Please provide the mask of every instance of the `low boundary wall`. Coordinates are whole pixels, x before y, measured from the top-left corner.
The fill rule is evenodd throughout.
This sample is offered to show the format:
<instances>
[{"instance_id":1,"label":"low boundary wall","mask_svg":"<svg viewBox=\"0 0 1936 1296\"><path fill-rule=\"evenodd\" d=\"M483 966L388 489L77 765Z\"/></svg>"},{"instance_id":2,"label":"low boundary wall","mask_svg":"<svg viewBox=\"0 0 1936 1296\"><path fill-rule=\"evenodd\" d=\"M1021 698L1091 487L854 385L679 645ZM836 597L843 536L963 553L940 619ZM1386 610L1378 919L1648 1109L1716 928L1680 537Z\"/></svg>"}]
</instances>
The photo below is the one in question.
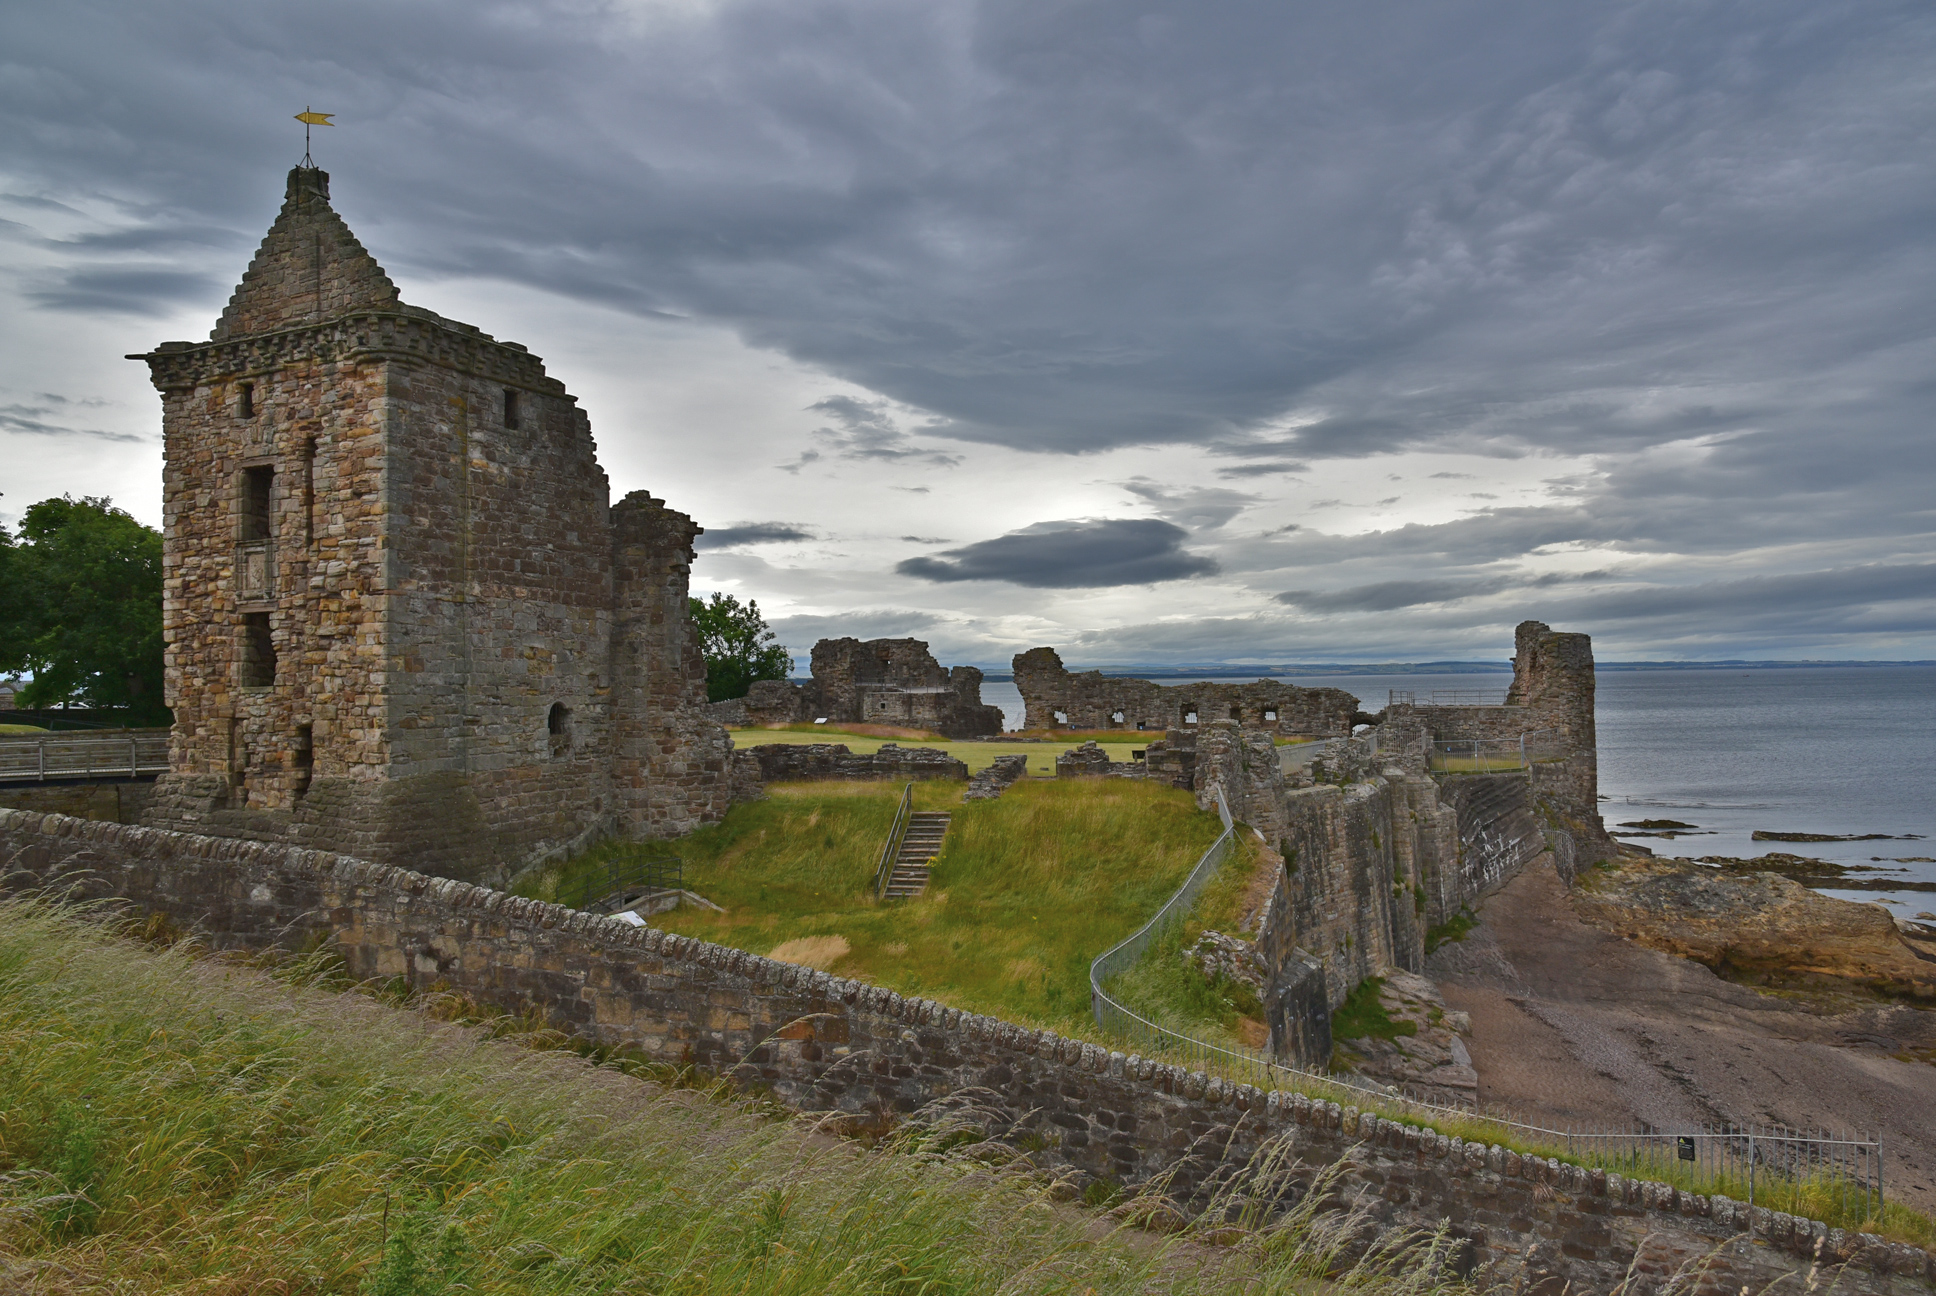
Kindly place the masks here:
<instances>
[{"instance_id":1,"label":"low boundary wall","mask_svg":"<svg viewBox=\"0 0 1936 1296\"><path fill-rule=\"evenodd\" d=\"M163 914L220 950L298 949L332 939L353 975L455 989L505 1009L542 1011L557 1025L593 1040L732 1075L801 1111L844 1114L851 1130L883 1129L943 1096L972 1097L991 1137L1030 1148L1042 1163L1129 1185L1168 1171L1186 1203L1281 1139L1311 1168L1345 1160L1341 1191L1362 1200L1387 1224L1434 1228L1443 1220L1468 1243L1471 1261L1530 1290L1610 1291L1632 1267L1650 1286L1687 1261L1709 1257L1697 1291L1730 1294L1823 1264L1845 1264L1840 1290L1879 1296L1930 1292L1936 1284L1936 1256L1767 1211L1435 1134L1338 1105L1244 1086L708 943L457 882L316 851L15 811L0 811L0 889L53 886Z\"/></svg>"}]
</instances>

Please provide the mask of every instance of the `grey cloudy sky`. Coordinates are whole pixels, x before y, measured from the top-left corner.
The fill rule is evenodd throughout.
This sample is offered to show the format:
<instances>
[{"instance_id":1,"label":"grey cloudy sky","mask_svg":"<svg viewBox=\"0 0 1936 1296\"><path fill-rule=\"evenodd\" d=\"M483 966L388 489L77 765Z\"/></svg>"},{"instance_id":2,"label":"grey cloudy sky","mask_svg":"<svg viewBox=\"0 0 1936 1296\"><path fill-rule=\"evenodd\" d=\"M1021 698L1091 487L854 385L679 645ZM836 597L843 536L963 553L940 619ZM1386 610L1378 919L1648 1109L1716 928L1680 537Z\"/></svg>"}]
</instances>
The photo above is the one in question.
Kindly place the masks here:
<instances>
[{"instance_id":1,"label":"grey cloudy sky","mask_svg":"<svg viewBox=\"0 0 1936 1296\"><path fill-rule=\"evenodd\" d=\"M708 525L695 583L758 598L799 653L820 633L921 634L951 660L994 662L1044 642L1080 662L1502 657L1524 616L1593 634L1602 657L1936 657L1931 397L1936 385L1936 8L1887 0L1714 2L958 3L947 0L209 3L72 1L0 7L0 519L51 493L105 494L158 521L158 401L124 353L206 333L279 203L306 104L340 115L316 140L339 209L412 301L530 345L586 404L616 491L647 487Z\"/></svg>"}]
</instances>

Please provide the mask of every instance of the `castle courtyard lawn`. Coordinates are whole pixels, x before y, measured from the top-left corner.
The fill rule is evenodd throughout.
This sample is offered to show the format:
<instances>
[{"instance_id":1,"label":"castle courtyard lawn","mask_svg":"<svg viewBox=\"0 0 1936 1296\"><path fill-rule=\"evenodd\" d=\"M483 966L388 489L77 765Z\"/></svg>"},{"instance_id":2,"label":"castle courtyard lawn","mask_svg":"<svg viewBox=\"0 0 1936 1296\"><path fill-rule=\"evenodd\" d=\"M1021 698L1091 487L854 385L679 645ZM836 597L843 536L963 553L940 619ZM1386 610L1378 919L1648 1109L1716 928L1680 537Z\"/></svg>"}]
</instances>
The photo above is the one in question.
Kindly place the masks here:
<instances>
[{"instance_id":1,"label":"castle courtyard lawn","mask_svg":"<svg viewBox=\"0 0 1936 1296\"><path fill-rule=\"evenodd\" d=\"M963 804L961 782L916 783L915 810L946 810L954 817L926 894L912 901L877 901L871 893L875 871L903 784L895 783L773 784L765 801L735 807L723 822L679 841L687 887L726 909L723 915L689 906L652 918L652 925L764 955L802 962L972 1011L1072 1034L1092 1034L1087 974L1092 959L1148 921L1221 831L1216 816L1198 811L1189 793L1139 780L1022 780L997 800ZM532 880L521 892L548 898L560 880L556 872ZM587 863L577 861L562 874L566 881Z\"/></svg>"}]
</instances>

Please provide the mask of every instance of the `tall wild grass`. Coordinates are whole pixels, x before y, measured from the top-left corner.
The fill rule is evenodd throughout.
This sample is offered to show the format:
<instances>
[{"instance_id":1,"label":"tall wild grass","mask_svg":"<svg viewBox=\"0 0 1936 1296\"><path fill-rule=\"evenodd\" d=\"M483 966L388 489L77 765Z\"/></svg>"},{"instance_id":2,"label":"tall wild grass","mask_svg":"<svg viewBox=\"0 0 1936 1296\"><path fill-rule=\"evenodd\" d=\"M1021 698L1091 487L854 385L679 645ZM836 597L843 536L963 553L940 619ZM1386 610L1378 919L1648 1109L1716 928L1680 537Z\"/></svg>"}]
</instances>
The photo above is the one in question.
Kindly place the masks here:
<instances>
[{"instance_id":1,"label":"tall wild grass","mask_svg":"<svg viewBox=\"0 0 1936 1296\"><path fill-rule=\"evenodd\" d=\"M1280 1146L1223 1184L1216 1207L1199 1222L1181 1219L1156 1190L1123 1199L1107 1215L1057 1203L1066 1193L1026 1164L1009 1163L967 1123L918 1119L885 1143L864 1149L711 1092L658 1086L565 1052L543 1051L350 993L117 937L68 911L17 898L0 903L0 1291L43 1293L688 1293L1175 1293L1311 1291L1316 1283L1402 1296L1459 1290L1445 1263L1455 1252L1444 1235L1388 1234L1374 1241L1365 1214L1321 1186L1286 1215L1266 1212L1312 1176Z\"/></svg>"}]
</instances>

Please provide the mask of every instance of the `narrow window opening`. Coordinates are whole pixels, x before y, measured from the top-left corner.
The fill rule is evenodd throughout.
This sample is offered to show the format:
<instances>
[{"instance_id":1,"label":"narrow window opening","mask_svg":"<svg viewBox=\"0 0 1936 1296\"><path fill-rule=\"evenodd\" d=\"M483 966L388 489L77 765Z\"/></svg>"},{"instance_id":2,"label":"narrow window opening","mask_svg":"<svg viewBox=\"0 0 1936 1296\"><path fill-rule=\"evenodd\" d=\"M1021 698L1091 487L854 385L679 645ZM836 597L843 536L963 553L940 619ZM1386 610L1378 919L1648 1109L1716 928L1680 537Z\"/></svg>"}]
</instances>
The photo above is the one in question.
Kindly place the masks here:
<instances>
[{"instance_id":1,"label":"narrow window opening","mask_svg":"<svg viewBox=\"0 0 1936 1296\"><path fill-rule=\"evenodd\" d=\"M314 767L313 726L305 723L297 728L294 750L294 769L293 792L295 800L300 801L306 796L312 780Z\"/></svg>"},{"instance_id":2,"label":"narrow window opening","mask_svg":"<svg viewBox=\"0 0 1936 1296\"><path fill-rule=\"evenodd\" d=\"M520 406L519 393L514 389L503 390L503 424L506 429L517 430L520 426Z\"/></svg>"},{"instance_id":3,"label":"narrow window opening","mask_svg":"<svg viewBox=\"0 0 1936 1296\"><path fill-rule=\"evenodd\" d=\"M571 750L571 710L562 703L555 703L550 707L547 717L547 731L550 756L555 759L563 756Z\"/></svg>"},{"instance_id":4,"label":"narrow window opening","mask_svg":"<svg viewBox=\"0 0 1936 1296\"><path fill-rule=\"evenodd\" d=\"M305 543L313 547L316 538L315 505L317 439L311 436L304 443L303 499Z\"/></svg>"},{"instance_id":5,"label":"narrow window opening","mask_svg":"<svg viewBox=\"0 0 1936 1296\"><path fill-rule=\"evenodd\" d=\"M1148 727L1148 722L1140 719L1136 724L1137 731L1145 731Z\"/></svg>"},{"instance_id":6,"label":"narrow window opening","mask_svg":"<svg viewBox=\"0 0 1936 1296\"><path fill-rule=\"evenodd\" d=\"M1229 718L1234 721L1242 721L1241 706L1232 706L1230 709Z\"/></svg>"},{"instance_id":7,"label":"narrow window opening","mask_svg":"<svg viewBox=\"0 0 1936 1296\"><path fill-rule=\"evenodd\" d=\"M238 418L244 420L252 419L255 415L254 392L255 384L247 382L239 384L236 405L236 413Z\"/></svg>"},{"instance_id":8,"label":"narrow window opening","mask_svg":"<svg viewBox=\"0 0 1936 1296\"><path fill-rule=\"evenodd\" d=\"M272 467L263 466L243 469L239 505L239 539L243 544L270 540L271 534L273 481L274 471Z\"/></svg>"},{"instance_id":9,"label":"narrow window opening","mask_svg":"<svg viewBox=\"0 0 1936 1296\"><path fill-rule=\"evenodd\" d=\"M268 687L274 685L277 665L269 613L265 612L244 613L242 629L241 687Z\"/></svg>"},{"instance_id":10,"label":"narrow window opening","mask_svg":"<svg viewBox=\"0 0 1936 1296\"><path fill-rule=\"evenodd\" d=\"M1266 709L1263 713L1263 718L1265 722L1276 722L1278 718L1278 712L1274 709Z\"/></svg>"},{"instance_id":11,"label":"narrow window opening","mask_svg":"<svg viewBox=\"0 0 1936 1296\"><path fill-rule=\"evenodd\" d=\"M1126 717L1125 712L1121 710L1116 710L1111 713L1111 721L1113 725L1121 725L1125 723Z\"/></svg>"},{"instance_id":12,"label":"narrow window opening","mask_svg":"<svg viewBox=\"0 0 1936 1296\"><path fill-rule=\"evenodd\" d=\"M1060 726L1066 726L1068 723L1068 716L1066 712L1058 710L1053 712L1053 717L1055 725Z\"/></svg>"},{"instance_id":13,"label":"narrow window opening","mask_svg":"<svg viewBox=\"0 0 1936 1296\"><path fill-rule=\"evenodd\" d=\"M1198 722L1198 713L1194 705L1187 705L1183 711L1183 724L1188 725L1196 725Z\"/></svg>"}]
</instances>

